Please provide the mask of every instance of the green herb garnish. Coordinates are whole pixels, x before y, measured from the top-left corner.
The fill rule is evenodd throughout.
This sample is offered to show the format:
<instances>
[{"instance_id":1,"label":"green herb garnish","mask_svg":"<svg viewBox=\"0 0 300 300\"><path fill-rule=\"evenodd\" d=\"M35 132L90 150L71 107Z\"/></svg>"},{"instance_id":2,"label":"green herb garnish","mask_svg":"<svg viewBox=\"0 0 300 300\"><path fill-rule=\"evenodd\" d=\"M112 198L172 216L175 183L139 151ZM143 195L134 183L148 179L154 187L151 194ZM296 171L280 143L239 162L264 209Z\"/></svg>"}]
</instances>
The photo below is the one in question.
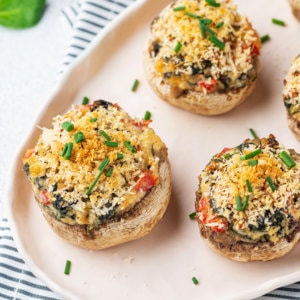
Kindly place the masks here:
<instances>
[{"instance_id":1,"label":"green herb garnish","mask_svg":"<svg viewBox=\"0 0 300 300\"><path fill-rule=\"evenodd\" d=\"M136 149L132 146L130 141L125 141L124 144L130 152L134 153L135 151L136 153Z\"/></svg>"},{"instance_id":2,"label":"green herb garnish","mask_svg":"<svg viewBox=\"0 0 300 300\"><path fill-rule=\"evenodd\" d=\"M241 160L247 160L256 156L262 152L263 151L259 148L255 150L254 151L240 157Z\"/></svg>"},{"instance_id":3,"label":"green herb garnish","mask_svg":"<svg viewBox=\"0 0 300 300\"><path fill-rule=\"evenodd\" d=\"M109 162L109 159L107 158L105 158L100 165L98 169L99 169L99 173L98 174L86 192L86 195L90 195L93 189L99 180L105 169Z\"/></svg>"},{"instance_id":4,"label":"green herb garnish","mask_svg":"<svg viewBox=\"0 0 300 300\"><path fill-rule=\"evenodd\" d=\"M106 175L107 177L111 177L113 171L113 167L110 167L107 172Z\"/></svg>"},{"instance_id":5,"label":"green herb garnish","mask_svg":"<svg viewBox=\"0 0 300 300\"><path fill-rule=\"evenodd\" d=\"M253 138L257 138L257 135L255 131L251 128L249 130L250 132L253 137Z\"/></svg>"},{"instance_id":6,"label":"green herb garnish","mask_svg":"<svg viewBox=\"0 0 300 300\"><path fill-rule=\"evenodd\" d=\"M71 261L69 260L67 260L65 266L64 270L64 274L69 275L70 273L71 265Z\"/></svg>"},{"instance_id":7,"label":"green herb garnish","mask_svg":"<svg viewBox=\"0 0 300 300\"><path fill-rule=\"evenodd\" d=\"M174 48L174 52L177 53L179 52L182 47L182 45L179 41Z\"/></svg>"},{"instance_id":8,"label":"green herb garnish","mask_svg":"<svg viewBox=\"0 0 300 300\"><path fill-rule=\"evenodd\" d=\"M208 5L211 6L216 7L220 7L221 4L216 2L215 0L205 0Z\"/></svg>"},{"instance_id":9,"label":"green herb garnish","mask_svg":"<svg viewBox=\"0 0 300 300\"><path fill-rule=\"evenodd\" d=\"M82 105L87 105L89 102L89 98L85 96L82 101Z\"/></svg>"},{"instance_id":10,"label":"green herb garnish","mask_svg":"<svg viewBox=\"0 0 300 300\"><path fill-rule=\"evenodd\" d=\"M190 17L198 19L199 18L201 18L199 16L189 12L185 12L184 14Z\"/></svg>"},{"instance_id":11,"label":"green herb garnish","mask_svg":"<svg viewBox=\"0 0 300 300\"><path fill-rule=\"evenodd\" d=\"M246 185L249 192L252 193L253 190L252 189L251 183L250 183L249 179L246 179Z\"/></svg>"},{"instance_id":12,"label":"green herb garnish","mask_svg":"<svg viewBox=\"0 0 300 300\"><path fill-rule=\"evenodd\" d=\"M272 23L280 26L286 26L286 23L284 21L274 18L272 18Z\"/></svg>"},{"instance_id":13,"label":"green herb garnish","mask_svg":"<svg viewBox=\"0 0 300 300\"><path fill-rule=\"evenodd\" d=\"M268 177L266 179L270 187L273 192L276 190L276 187L273 181L270 176L266 176Z\"/></svg>"},{"instance_id":14,"label":"green herb garnish","mask_svg":"<svg viewBox=\"0 0 300 300\"><path fill-rule=\"evenodd\" d=\"M241 196L237 196L236 199L236 207L237 211L242 211L242 200Z\"/></svg>"},{"instance_id":15,"label":"green herb garnish","mask_svg":"<svg viewBox=\"0 0 300 300\"><path fill-rule=\"evenodd\" d=\"M144 116L144 120L150 120L151 118L151 112L150 111L146 111Z\"/></svg>"},{"instance_id":16,"label":"green herb garnish","mask_svg":"<svg viewBox=\"0 0 300 300\"><path fill-rule=\"evenodd\" d=\"M67 160L70 160L72 153L73 148L73 144L74 143L70 142L65 144L61 155Z\"/></svg>"},{"instance_id":17,"label":"green herb garnish","mask_svg":"<svg viewBox=\"0 0 300 300\"><path fill-rule=\"evenodd\" d=\"M96 117L92 117L91 119L90 117L90 122L96 122L97 120L97 118Z\"/></svg>"},{"instance_id":18,"label":"green herb garnish","mask_svg":"<svg viewBox=\"0 0 300 300\"><path fill-rule=\"evenodd\" d=\"M243 204L243 206L242 210L245 211L248 205L249 200L250 196L251 195L246 195L245 200Z\"/></svg>"},{"instance_id":19,"label":"green herb garnish","mask_svg":"<svg viewBox=\"0 0 300 300\"><path fill-rule=\"evenodd\" d=\"M111 139L109 135L103 130L101 130L100 133L107 141L110 141Z\"/></svg>"},{"instance_id":20,"label":"green herb garnish","mask_svg":"<svg viewBox=\"0 0 300 300\"><path fill-rule=\"evenodd\" d=\"M125 156L121 153L118 153L117 155L117 159L121 159Z\"/></svg>"},{"instance_id":21,"label":"green herb garnish","mask_svg":"<svg viewBox=\"0 0 300 300\"><path fill-rule=\"evenodd\" d=\"M39 22L43 15L46 5L46 0L0 0L0 25L10 28L18 29L22 29L34 26Z\"/></svg>"},{"instance_id":22,"label":"green herb garnish","mask_svg":"<svg viewBox=\"0 0 300 300\"><path fill-rule=\"evenodd\" d=\"M63 150L61 154L62 157L64 157L66 153L68 146L67 142L64 146Z\"/></svg>"},{"instance_id":23,"label":"green herb garnish","mask_svg":"<svg viewBox=\"0 0 300 300\"><path fill-rule=\"evenodd\" d=\"M296 164L294 160L292 158L286 151L283 151L279 153L279 156L280 158L288 168L291 168L295 166Z\"/></svg>"},{"instance_id":24,"label":"green herb garnish","mask_svg":"<svg viewBox=\"0 0 300 300\"><path fill-rule=\"evenodd\" d=\"M133 84L131 90L131 91L135 92L136 91L139 84L139 80L137 79L136 79Z\"/></svg>"},{"instance_id":25,"label":"green herb garnish","mask_svg":"<svg viewBox=\"0 0 300 300\"><path fill-rule=\"evenodd\" d=\"M220 28L223 27L224 23L223 21L222 21L220 22L216 25L217 30L218 29Z\"/></svg>"},{"instance_id":26,"label":"green herb garnish","mask_svg":"<svg viewBox=\"0 0 300 300\"><path fill-rule=\"evenodd\" d=\"M223 42L214 35L211 35L208 37L209 41L210 41L217 47L221 50L223 50L225 47L225 43Z\"/></svg>"},{"instance_id":27,"label":"green herb garnish","mask_svg":"<svg viewBox=\"0 0 300 300\"><path fill-rule=\"evenodd\" d=\"M245 211L248 205L249 200L250 196L251 195L246 195L244 203L243 204L241 196L237 196L236 201L236 207L237 211Z\"/></svg>"},{"instance_id":28,"label":"green herb garnish","mask_svg":"<svg viewBox=\"0 0 300 300\"><path fill-rule=\"evenodd\" d=\"M175 11L181 11L185 10L186 7L184 6L180 6L173 8L173 11L177 12Z\"/></svg>"},{"instance_id":29,"label":"green herb garnish","mask_svg":"<svg viewBox=\"0 0 300 300\"><path fill-rule=\"evenodd\" d=\"M85 138L84 134L80 131L78 133L77 131L74 135L74 139L76 143L78 143L84 140L85 140Z\"/></svg>"},{"instance_id":30,"label":"green herb garnish","mask_svg":"<svg viewBox=\"0 0 300 300\"><path fill-rule=\"evenodd\" d=\"M212 23L212 20L210 19L202 18L199 16L189 12L185 12L185 15L199 20L199 22L201 33L203 38L207 38L207 33L209 34L208 39L209 41L221 50L223 50L225 47L225 43L216 37L216 34L210 27L206 26ZM209 2L211 6L218 6L221 4L214 1L216 0L210 0L206 2L208 3ZM224 24L224 22L222 22L217 25L218 27L216 28L219 28L223 26Z\"/></svg>"},{"instance_id":31,"label":"green herb garnish","mask_svg":"<svg viewBox=\"0 0 300 300\"><path fill-rule=\"evenodd\" d=\"M270 40L270 36L267 34L265 35L260 38L262 44L263 43L264 43Z\"/></svg>"},{"instance_id":32,"label":"green herb garnish","mask_svg":"<svg viewBox=\"0 0 300 300\"><path fill-rule=\"evenodd\" d=\"M194 276L193 278L192 276L192 282L196 285L200 284L199 283L198 279Z\"/></svg>"},{"instance_id":33,"label":"green herb garnish","mask_svg":"<svg viewBox=\"0 0 300 300\"><path fill-rule=\"evenodd\" d=\"M258 164L258 160L249 160L248 162L248 166L256 166Z\"/></svg>"},{"instance_id":34,"label":"green herb garnish","mask_svg":"<svg viewBox=\"0 0 300 300\"><path fill-rule=\"evenodd\" d=\"M195 219L197 215L197 213L195 212L193 212L189 214L189 218L191 219Z\"/></svg>"},{"instance_id":35,"label":"green herb garnish","mask_svg":"<svg viewBox=\"0 0 300 300\"><path fill-rule=\"evenodd\" d=\"M106 141L104 142L105 144L106 145L110 147L118 147L118 142L110 141Z\"/></svg>"},{"instance_id":36,"label":"green herb garnish","mask_svg":"<svg viewBox=\"0 0 300 300\"><path fill-rule=\"evenodd\" d=\"M233 154L229 153L226 153L222 156L227 160L231 158Z\"/></svg>"},{"instance_id":37,"label":"green herb garnish","mask_svg":"<svg viewBox=\"0 0 300 300\"><path fill-rule=\"evenodd\" d=\"M212 29L207 26L208 25L212 22L211 21L210 19L199 19L199 23L201 32L203 38L206 38L207 36L207 32L211 35L215 35L215 33Z\"/></svg>"},{"instance_id":38,"label":"green herb garnish","mask_svg":"<svg viewBox=\"0 0 300 300\"><path fill-rule=\"evenodd\" d=\"M70 123L72 122L66 121L62 123L62 128L65 130L69 132L73 130L74 128L74 124Z\"/></svg>"}]
</instances>

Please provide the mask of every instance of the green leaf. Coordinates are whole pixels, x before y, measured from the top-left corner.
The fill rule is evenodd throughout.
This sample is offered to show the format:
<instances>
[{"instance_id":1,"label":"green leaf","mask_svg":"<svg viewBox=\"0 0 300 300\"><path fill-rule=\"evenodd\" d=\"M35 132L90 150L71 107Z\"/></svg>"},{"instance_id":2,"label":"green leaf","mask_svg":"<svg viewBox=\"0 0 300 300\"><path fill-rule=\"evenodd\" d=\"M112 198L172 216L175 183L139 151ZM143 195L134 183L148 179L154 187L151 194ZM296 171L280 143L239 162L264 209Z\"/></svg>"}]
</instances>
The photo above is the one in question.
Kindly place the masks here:
<instances>
[{"instance_id":1,"label":"green leaf","mask_svg":"<svg viewBox=\"0 0 300 300\"><path fill-rule=\"evenodd\" d=\"M40 20L45 10L46 0L0 0L0 25L11 28L17 29L21 29L31 27L37 24Z\"/></svg>"}]
</instances>

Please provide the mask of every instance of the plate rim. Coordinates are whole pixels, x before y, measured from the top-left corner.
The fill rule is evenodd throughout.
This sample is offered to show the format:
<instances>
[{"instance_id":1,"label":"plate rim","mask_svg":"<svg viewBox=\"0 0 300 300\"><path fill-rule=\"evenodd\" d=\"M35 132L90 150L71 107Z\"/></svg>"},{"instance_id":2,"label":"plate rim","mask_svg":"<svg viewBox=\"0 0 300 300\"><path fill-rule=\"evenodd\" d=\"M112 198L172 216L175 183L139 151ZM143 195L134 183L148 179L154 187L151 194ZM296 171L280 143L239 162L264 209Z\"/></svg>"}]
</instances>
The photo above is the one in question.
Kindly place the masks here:
<instances>
[{"instance_id":1,"label":"plate rim","mask_svg":"<svg viewBox=\"0 0 300 300\"><path fill-rule=\"evenodd\" d=\"M14 175L20 167L20 157L22 157L23 149L32 135L32 131L28 134L21 143L21 150L18 150L13 156L13 165L8 175L9 180L5 195L4 207L8 215L8 219L15 243L16 243L18 251L32 272L46 284L50 288L60 295L72 299L77 299L77 296L67 291L60 286L39 269L24 248L19 236L17 227L13 220L14 220L13 204L14 202L10 195L13 193L14 183ZM37 124L53 100L60 92L70 77L84 62L99 43L110 33L113 28L126 19L137 10L142 8L149 0L140 0L131 4L126 8L119 15L115 17L113 21L109 22L97 36L88 46L83 53L72 62L58 80L58 81L54 88L50 91L50 95L46 100L42 109L35 120L33 120L32 124ZM254 297L258 297L275 289L290 284L295 283L300 280L300 269L298 272L294 272L291 274L282 276L275 279L269 280L261 284L258 288L245 291L244 295L238 294L234 295L229 299L240 299L241 296Z\"/></svg>"}]
</instances>

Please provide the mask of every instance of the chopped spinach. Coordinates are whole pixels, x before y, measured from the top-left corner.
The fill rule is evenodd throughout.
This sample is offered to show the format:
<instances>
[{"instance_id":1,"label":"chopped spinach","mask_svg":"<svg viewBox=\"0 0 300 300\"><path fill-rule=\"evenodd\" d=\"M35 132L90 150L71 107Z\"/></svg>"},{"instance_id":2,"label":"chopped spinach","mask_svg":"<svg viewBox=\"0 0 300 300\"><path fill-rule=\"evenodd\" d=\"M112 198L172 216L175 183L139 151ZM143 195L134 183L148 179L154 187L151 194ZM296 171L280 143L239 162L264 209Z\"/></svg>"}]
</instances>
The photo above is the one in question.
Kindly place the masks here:
<instances>
[{"instance_id":1,"label":"chopped spinach","mask_svg":"<svg viewBox=\"0 0 300 300\"><path fill-rule=\"evenodd\" d=\"M27 162L23 165L23 169L27 176L31 175L30 174L30 168L28 163Z\"/></svg>"},{"instance_id":2,"label":"chopped spinach","mask_svg":"<svg viewBox=\"0 0 300 300\"><path fill-rule=\"evenodd\" d=\"M72 208L71 208L69 203L59 194L56 194L55 197L55 201L53 201L52 205L57 211L57 216L60 218L66 217L67 216L69 211L72 211Z\"/></svg>"}]
</instances>

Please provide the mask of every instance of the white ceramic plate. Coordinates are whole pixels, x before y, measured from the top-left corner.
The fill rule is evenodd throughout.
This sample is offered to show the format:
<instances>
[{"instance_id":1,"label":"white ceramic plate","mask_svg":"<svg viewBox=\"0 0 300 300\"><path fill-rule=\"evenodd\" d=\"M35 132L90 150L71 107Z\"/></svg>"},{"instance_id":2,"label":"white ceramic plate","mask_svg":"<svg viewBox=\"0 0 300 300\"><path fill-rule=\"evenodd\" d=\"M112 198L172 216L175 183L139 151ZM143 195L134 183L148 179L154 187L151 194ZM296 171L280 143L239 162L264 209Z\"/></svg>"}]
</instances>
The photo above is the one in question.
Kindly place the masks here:
<instances>
[{"instance_id":1,"label":"white ceramic plate","mask_svg":"<svg viewBox=\"0 0 300 300\"><path fill-rule=\"evenodd\" d=\"M272 40L262 46L262 69L255 92L245 103L230 113L215 117L198 116L172 107L156 97L145 80L142 67L142 53L151 20L170 0L139 1L109 25L88 50L63 77L35 124L48 127L53 116L64 112L73 103L80 103L84 95L92 99L104 99L118 103L134 117L143 117L146 110L151 110L153 118L153 127L168 145L173 175L173 196L165 217L149 235L142 239L105 250L92 252L71 246L56 236L45 222L35 203L29 183L22 170L21 158L26 148L33 146L40 132L36 126L21 150L11 175L8 206L15 239L19 250L34 273L43 280L55 291L67 299L235 299L247 299L259 296L275 288L300 280L300 246L285 257L271 262L241 263L230 261L212 252L200 237L196 222L190 220L188 216L194 209L194 201L198 174L212 156L226 146L236 146L250 136L249 128L253 127L261 137L272 133L285 145L299 150L299 144L288 129L281 95L283 80L292 60L300 50L300 26L292 16L287 0L268 0L236 1L242 14L247 14L260 35L269 34ZM288 27L277 27L270 21L273 17L287 21ZM64 266L67 259L73 262L70 276L64 275ZM136 93L130 91L135 78L141 81ZM195 286L190 279L195 275L201 284Z\"/></svg>"}]
</instances>

